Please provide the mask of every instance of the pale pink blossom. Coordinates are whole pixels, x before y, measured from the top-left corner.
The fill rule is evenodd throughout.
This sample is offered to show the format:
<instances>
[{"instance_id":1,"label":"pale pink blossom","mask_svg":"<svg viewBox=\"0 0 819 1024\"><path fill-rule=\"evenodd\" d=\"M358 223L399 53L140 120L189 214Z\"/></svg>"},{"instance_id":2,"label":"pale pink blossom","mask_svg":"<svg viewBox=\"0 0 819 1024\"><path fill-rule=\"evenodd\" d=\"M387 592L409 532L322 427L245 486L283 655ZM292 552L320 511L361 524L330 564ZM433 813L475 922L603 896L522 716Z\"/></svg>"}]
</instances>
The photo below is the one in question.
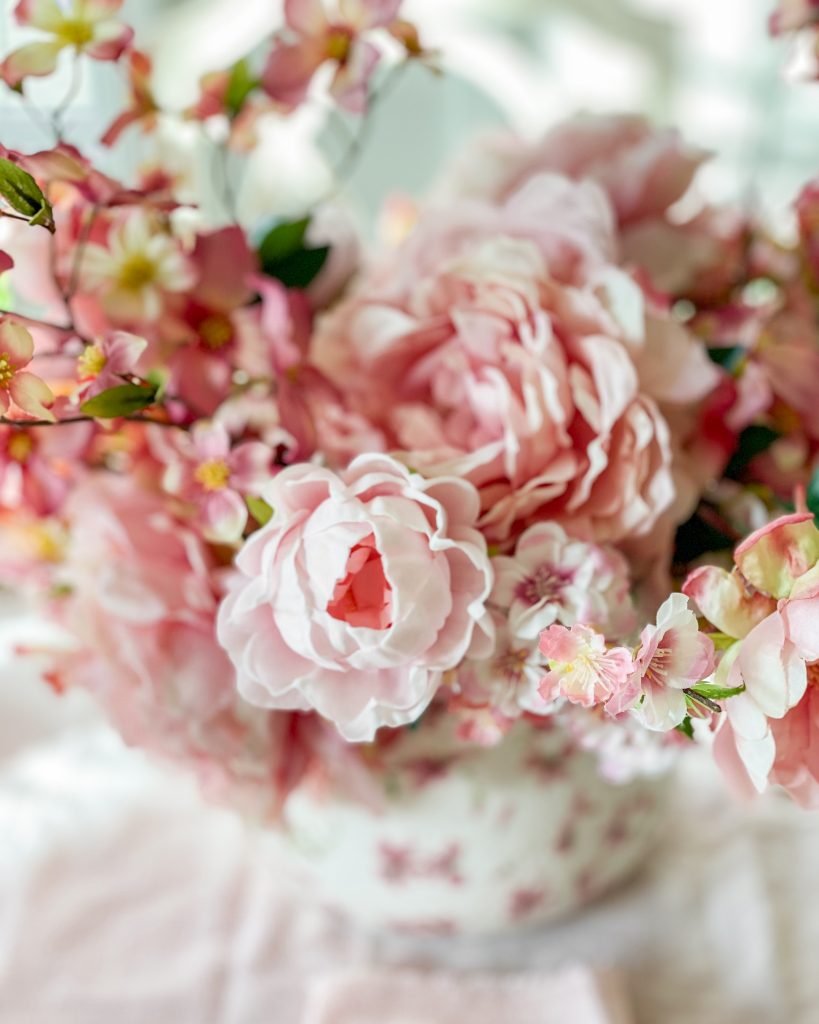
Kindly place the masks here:
<instances>
[{"instance_id":1,"label":"pale pink blossom","mask_svg":"<svg viewBox=\"0 0 819 1024\"><path fill-rule=\"evenodd\" d=\"M621 636L631 632L637 622L629 594L629 573L627 563L617 551L574 540L556 523L539 523L528 528L517 541L513 555L493 557L495 583L490 600L492 604L508 611L509 631L514 636L534 641L543 629L555 622L569 627L577 623L592 626L609 636Z\"/></svg>"},{"instance_id":2,"label":"pale pink blossom","mask_svg":"<svg viewBox=\"0 0 819 1024\"><path fill-rule=\"evenodd\" d=\"M330 63L335 67L330 92L341 107L355 113L362 113L367 107L369 80L380 58L380 51L367 37L372 30L389 26L396 18L402 0L333 0L327 5L324 0L284 0L286 30L274 44L263 75L262 85L271 98L292 110L304 101L315 72L325 63Z\"/></svg>"},{"instance_id":3,"label":"pale pink blossom","mask_svg":"<svg viewBox=\"0 0 819 1024\"><path fill-rule=\"evenodd\" d=\"M12 404L31 418L55 421L55 417L50 408L54 403L55 398L49 386L38 376L25 369L34 357L34 342L28 330L20 324L6 317L0 317L0 413L7 414Z\"/></svg>"},{"instance_id":4,"label":"pale pink blossom","mask_svg":"<svg viewBox=\"0 0 819 1024\"><path fill-rule=\"evenodd\" d=\"M819 22L819 0L779 0L778 7L770 18L770 29L773 34L780 34L799 30Z\"/></svg>"},{"instance_id":5,"label":"pale pink blossom","mask_svg":"<svg viewBox=\"0 0 819 1024\"><path fill-rule=\"evenodd\" d=\"M7 56L2 65L2 76L8 85L16 88L26 77L49 75L55 70L60 53L65 50L72 50L96 60L116 61L128 47L133 37L133 30L115 17L122 5L122 0L70 0L66 3L59 3L55 0L19 0L14 10L15 18L20 25L37 29L47 34L50 38L24 45Z\"/></svg>"},{"instance_id":6,"label":"pale pink blossom","mask_svg":"<svg viewBox=\"0 0 819 1024\"><path fill-rule=\"evenodd\" d=\"M645 627L641 634L641 643L634 660L636 670L634 680L635 700L634 713L648 728L658 731L668 731L681 724L687 713L687 704L684 690L695 686L711 675L715 666L715 654L712 640L700 631L696 616L689 606L688 598L682 594L672 594L658 610L656 624Z\"/></svg>"},{"instance_id":7,"label":"pale pink blossom","mask_svg":"<svg viewBox=\"0 0 819 1024\"><path fill-rule=\"evenodd\" d=\"M0 426L0 508L21 516L25 510L37 516L46 516L59 511L71 491L86 473L85 458L96 430L92 423L60 424L59 429L49 427L27 428Z\"/></svg>"},{"instance_id":8,"label":"pale pink blossom","mask_svg":"<svg viewBox=\"0 0 819 1024\"><path fill-rule=\"evenodd\" d=\"M218 637L237 669L239 690L252 704L281 709L314 709L334 723L351 742L371 740L379 726L401 726L417 719L430 702L447 671L455 667L479 640L486 646L487 634L475 628L486 617L485 604L491 585L491 569L484 539L475 527L478 511L477 492L466 482L453 479L425 480L387 457L360 456L341 476L310 464L286 468L261 493L275 513L270 522L247 540L237 559L238 575L219 612Z\"/></svg>"},{"instance_id":9,"label":"pale pink blossom","mask_svg":"<svg viewBox=\"0 0 819 1024\"><path fill-rule=\"evenodd\" d=\"M116 323L148 323L157 321L162 314L167 295L182 292L191 287L195 280L195 272L177 241L145 211L136 209L110 228L105 244L94 243L87 246L82 259L82 287L92 292L99 290L103 307L108 317Z\"/></svg>"},{"instance_id":10,"label":"pale pink blossom","mask_svg":"<svg viewBox=\"0 0 819 1024\"><path fill-rule=\"evenodd\" d=\"M80 383L79 394L84 401L108 389L121 385L133 376L137 363L147 347L147 340L121 331L108 335L98 342L88 345L79 356L77 362L77 373Z\"/></svg>"},{"instance_id":11,"label":"pale pink blossom","mask_svg":"<svg viewBox=\"0 0 819 1024\"><path fill-rule=\"evenodd\" d=\"M540 635L539 650L550 663L550 670L541 680L540 695L547 701L562 697L573 703L586 708L616 700L627 688L634 672L634 664L631 653L623 647L609 648L602 634L587 626L574 624L570 629L560 625L552 625Z\"/></svg>"},{"instance_id":12,"label":"pale pink blossom","mask_svg":"<svg viewBox=\"0 0 819 1024\"><path fill-rule=\"evenodd\" d=\"M227 428L220 422L198 421L189 432L158 429L152 434L152 450L166 465L162 483L166 491L198 509L205 537L223 543L233 543L240 540L248 520L248 509L243 496L260 494L271 477L272 450L261 441L244 441L233 446Z\"/></svg>"}]
</instances>

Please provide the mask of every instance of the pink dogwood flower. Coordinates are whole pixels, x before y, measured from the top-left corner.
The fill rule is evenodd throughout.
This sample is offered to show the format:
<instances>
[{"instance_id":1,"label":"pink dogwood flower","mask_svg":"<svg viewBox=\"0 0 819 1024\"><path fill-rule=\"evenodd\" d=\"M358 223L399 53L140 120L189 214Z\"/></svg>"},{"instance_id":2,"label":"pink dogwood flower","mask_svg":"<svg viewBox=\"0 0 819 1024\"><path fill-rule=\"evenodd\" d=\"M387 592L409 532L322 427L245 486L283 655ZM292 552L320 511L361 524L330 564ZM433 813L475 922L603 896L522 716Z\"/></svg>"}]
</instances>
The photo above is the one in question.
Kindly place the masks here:
<instances>
[{"instance_id":1,"label":"pink dogwood flower","mask_svg":"<svg viewBox=\"0 0 819 1024\"><path fill-rule=\"evenodd\" d=\"M262 79L263 87L272 99L293 110L305 100L311 80L318 69L328 61L336 65L330 91L340 106L354 113L363 113L367 106L369 80L380 58L379 50L365 37L372 30L389 26L396 18L402 0L334 0L331 11L325 5L324 0L286 0L284 5L287 30L276 43L270 55Z\"/></svg>"},{"instance_id":2,"label":"pink dogwood flower","mask_svg":"<svg viewBox=\"0 0 819 1024\"><path fill-rule=\"evenodd\" d=\"M687 713L686 690L710 676L715 666L714 642L699 630L697 619L685 595L676 593L670 596L658 610L656 624L647 626L641 634L641 645L635 657L634 695L636 716L649 728L656 731L669 731L684 721Z\"/></svg>"},{"instance_id":3,"label":"pink dogwood flower","mask_svg":"<svg viewBox=\"0 0 819 1024\"><path fill-rule=\"evenodd\" d=\"M55 417L49 407L53 405L55 398L49 386L39 377L25 369L34 357L34 343L31 335L23 326L8 318L0 318L0 412L7 414L12 403L32 418L54 421Z\"/></svg>"},{"instance_id":4,"label":"pink dogwood flower","mask_svg":"<svg viewBox=\"0 0 819 1024\"><path fill-rule=\"evenodd\" d=\"M77 369L81 386L79 392L82 400L86 400L106 390L122 384L125 379L133 375L135 367L148 344L145 339L123 332L115 332L99 342L87 346L78 358Z\"/></svg>"},{"instance_id":5,"label":"pink dogwood flower","mask_svg":"<svg viewBox=\"0 0 819 1024\"><path fill-rule=\"evenodd\" d=\"M222 423L199 421L189 433L175 431L170 442L165 431L158 431L152 440L152 447L156 455L168 464L162 481L166 491L199 508L206 537L216 542L233 543L240 539L249 518L244 495L258 495L270 478L271 449L261 442L250 441L231 447L230 436Z\"/></svg>"},{"instance_id":6,"label":"pink dogwood flower","mask_svg":"<svg viewBox=\"0 0 819 1024\"><path fill-rule=\"evenodd\" d=\"M15 17L19 25L39 29L51 38L24 45L7 56L2 66L2 77L8 85L16 89L27 76L47 76L55 70L60 52L69 49L99 61L116 61L128 47L133 37L133 30L115 17L122 5L122 0L74 0L61 4L54 0L20 0L15 9Z\"/></svg>"},{"instance_id":7,"label":"pink dogwood flower","mask_svg":"<svg viewBox=\"0 0 819 1024\"><path fill-rule=\"evenodd\" d=\"M619 696L625 691L634 672L634 664L631 653L623 647L608 648L602 634L587 626L576 624L569 628L559 625L552 625L540 635L539 650L550 661L551 669L542 679L539 692L546 701L564 697L570 702L587 708L608 702Z\"/></svg>"}]
</instances>

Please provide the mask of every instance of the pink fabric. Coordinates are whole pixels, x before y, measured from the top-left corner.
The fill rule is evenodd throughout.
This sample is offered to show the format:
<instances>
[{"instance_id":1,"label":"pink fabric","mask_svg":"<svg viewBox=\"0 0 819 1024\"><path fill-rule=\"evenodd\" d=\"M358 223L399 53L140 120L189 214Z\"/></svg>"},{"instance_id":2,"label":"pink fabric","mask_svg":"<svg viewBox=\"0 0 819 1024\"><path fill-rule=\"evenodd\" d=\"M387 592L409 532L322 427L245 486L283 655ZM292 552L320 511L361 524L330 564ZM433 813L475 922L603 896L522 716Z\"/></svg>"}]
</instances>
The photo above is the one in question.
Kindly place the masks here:
<instances>
[{"instance_id":1,"label":"pink fabric","mask_svg":"<svg viewBox=\"0 0 819 1024\"><path fill-rule=\"evenodd\" d=\"M624 1024L632 1020L620 982L613 975L596 975L581 966L553 973L459 975L453 972L378 971L365 970L328 976L314 984L308 1003L304 1024L460 1024L466 1020L471 1024Z\"/></svg>"}]
</instances>

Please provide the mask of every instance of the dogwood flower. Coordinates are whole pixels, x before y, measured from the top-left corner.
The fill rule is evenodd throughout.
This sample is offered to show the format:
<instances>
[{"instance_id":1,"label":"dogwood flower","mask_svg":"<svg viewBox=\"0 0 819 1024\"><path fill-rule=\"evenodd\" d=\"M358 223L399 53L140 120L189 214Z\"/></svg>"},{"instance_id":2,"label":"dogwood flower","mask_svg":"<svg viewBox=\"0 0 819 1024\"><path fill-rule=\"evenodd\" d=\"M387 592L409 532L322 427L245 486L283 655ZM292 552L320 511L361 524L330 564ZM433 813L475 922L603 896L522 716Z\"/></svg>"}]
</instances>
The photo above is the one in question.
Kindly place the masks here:
<instances>
[{"instance_id":1,"label":"dogwood flower","mask_svg":"<svg viewBox=\"0 0 819 1024\"><path fill-rule=\"evenodd\" d=\"M25 413L37 419L54 421L55 417L49 408L55 402L55 397L46 383L38 376L25 370L34 355L34 344L30 333L22 325L3 317L0 321L0 412L7 413L12 403Z\"/></svg>"},{"instance_id":2,"label":"dogwood flower","mask_svg":"<svg viewBox=\"0 0 819 1024\"><path fill-rule=\"evenodd\" d=\"M128 47L133 37L133 29L113 17L122 5L122 0L70 0L62 5L55 0L20 0L14 11L16 20L20 25L41 30L50 38L24 45L7 56L2 66L2 79L13 88L18 87L26 76L47 76L55 70L60 53L67 48L96 60L116 61Z\"/></svg>"},{"instance_id":3,"label":"dogwood flower","mask_svg":"<svg viewBox=\"0 0 819 1024\"><path fill-rule=\"evenodd\" d=\"M685 595L674 593L662 604L657 614L656 624L645 627L641 635L641 645L635 657L634 695L636 716L649 728L656 731L668 731L682 723L687 713L686 689L696 685L712 673L715 666L714 642L699 630L697 619Z\"/></svg>"},{"instance_id":4,"label":"dogwood flower","mask_svg":"<svg viewBox=\"0 0 819 1024\"><path fill-rule=\"evenodd\" d=\"M257 495L270 479L271 449L262 442L248 441L232 448L230 436L223 425L215 422L199 421L189 433L175 431L169 440L166 431L158 431L152 442L154 453L167 464L162 484L168 492L197 507L201 513L204 535L215 542L233 543L241 539L249 514L243 495Z\"/></svg>"},{"instance_id":5,"label":"dogwood flower","mask_svg":"<svg viewBox=\"0 0 819 1024\"><path fill-rule=\"evenodd\" d=\"M623 647L608 648L602 634L587 626L576 624L569 628L554 624L540 635L539 650L550 661L551 669L542 679L539 692L546 701L563 697L572 703L587 707L605 703L618 696L626 689L634 673L634 664L631 653Z\"/></svg>"},{"instance_id":6,"label":"dogwood flower","mask_svg":"<svg viewBox=\"0 0 819 1024\"><path fill-rule=\"evenodd\" d=\"M114 322L152 322L159 318L163 310L165 294L183 292L194 283L195 273L176 240L159 227L145 211L137 210L110 231L106 245L90 244L85 251L82 264L84 283L89 290L99 289L105 311Z\"/></svg>"},{"instance_id":7,"label":"dogwood flower","mask_svg":"<svg viewBox=\"0 0 819 1024\"><path fill-rule=\"evenodd\" d=\"M138 360L147 347L145 339L123 332L115 332L97 343L87 346L78 358L77 366L79 379L81 383L80 393L84 401L103 391L123 383L123 379L131 375Z\"/></svg>"},{"instance_id":8,"label":"dogwood flower","mask_svg":"<svg viewBox=\"0 0 819 1024\"><path fill-rule=\"evenodd\" d=\"M305 100L312 77L323 64L330 62L336 65L330 91L340 106L354 113L363 113L366 108L368 82L380 58L380 52L365 37L370 30L390 26L395 20L402 0L335 0L331 14L322 0L285 0L284 6L287 32L276 44L269 57L262 79L263 87L270 97L284 106L293 110Z\"/></svg>"}]
</instances>

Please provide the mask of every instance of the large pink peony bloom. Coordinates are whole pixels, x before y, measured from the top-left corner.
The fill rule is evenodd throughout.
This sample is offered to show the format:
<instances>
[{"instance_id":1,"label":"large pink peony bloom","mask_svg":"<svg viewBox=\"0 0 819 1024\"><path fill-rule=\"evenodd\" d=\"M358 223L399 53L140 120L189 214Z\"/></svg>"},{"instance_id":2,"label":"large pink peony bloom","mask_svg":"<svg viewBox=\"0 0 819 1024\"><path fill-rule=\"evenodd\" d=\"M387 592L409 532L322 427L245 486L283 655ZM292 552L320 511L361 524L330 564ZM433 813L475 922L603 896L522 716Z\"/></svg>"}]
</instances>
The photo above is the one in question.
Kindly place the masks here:
<instances>
[{"instance_id":1,"label":"large pink peony bloom","mask_svg":"<svg viewBox=\"0 0 819 1024\"><path fill-rule=\"evenodd\" d=\"M283 470L262 493L276 513L270 523L247 541L236 562L240 573L218 614L218 636L237 669L239 691L251 703L275 709L314 709L334 722L348 741L370 740L381 725L398 726L415 720L428 705L447 670L454 668L469 650L475 634L485 642L487 635L474 627L486 618L485 603L491 588L491 570L484 540L475 527L479 499L470 484L452 479L424 480L387 457L361 456L340 476L322 468L303 464Z\"/></svg>"},{"instance_id":2,"label":"large pink peony bloom","mask_svg":"<svg viewBox=\"0 0 819 1024\"><path fill-rule=\"evenodd\" d=\"M658 408L696 402L714 385L715 372L684 330L649 305L635 283L611 264L616 251L609 207L596 186L542 175L501 206L468 203L429 213L406 243L324 322L316 342L316 360L356 409L384 431L389 446L425 473L462 476L480 489L483 528L490 541L504 544L535 520L549 518L583 539L616 542L647 535L675 499L669 424Z\"/></svg>"},{"instance_id":3,"label":"large pink peony bloom","mask_svg":"<svg viewBox=\"0 0 819 1024\"><path fill-rule=\"evenodd\" d=\"M357 789L364 772L331 729L316 716L270 712L249 706L236 693L234 669L215 637L218 574L199 538L168 514L161 497L141 490L130 478L91 478L74 492L65 510L70 528L68 558L63 580L71 589L61 606L63 622L77 643L77 650L61 656L56 669L59 685L91 690L127 741L176 761L193 771L209 795L258 817L276 817L286 794L310 773L323 771L322 763L345 758L345 784Z\"/></svg>"},{"instance_id":4,"label":"large pink peony bloom","mask_svg":"<svg viewBox=\"0 0 819 1024\"><path fill-rule=\"evenodd\" d=\"M506 199L533 177L544 172L558 173L579 181L592 180L607 194L621 227L662 215L686 192L705 156L703 152L686 146L676 130L656 128L644 118L634 115L593 115L584 114L556 126L534 144L510 133L496 135L482 140L460 158L443 185L444 192L501 200Z\"/></svg>"}]
</instances>

